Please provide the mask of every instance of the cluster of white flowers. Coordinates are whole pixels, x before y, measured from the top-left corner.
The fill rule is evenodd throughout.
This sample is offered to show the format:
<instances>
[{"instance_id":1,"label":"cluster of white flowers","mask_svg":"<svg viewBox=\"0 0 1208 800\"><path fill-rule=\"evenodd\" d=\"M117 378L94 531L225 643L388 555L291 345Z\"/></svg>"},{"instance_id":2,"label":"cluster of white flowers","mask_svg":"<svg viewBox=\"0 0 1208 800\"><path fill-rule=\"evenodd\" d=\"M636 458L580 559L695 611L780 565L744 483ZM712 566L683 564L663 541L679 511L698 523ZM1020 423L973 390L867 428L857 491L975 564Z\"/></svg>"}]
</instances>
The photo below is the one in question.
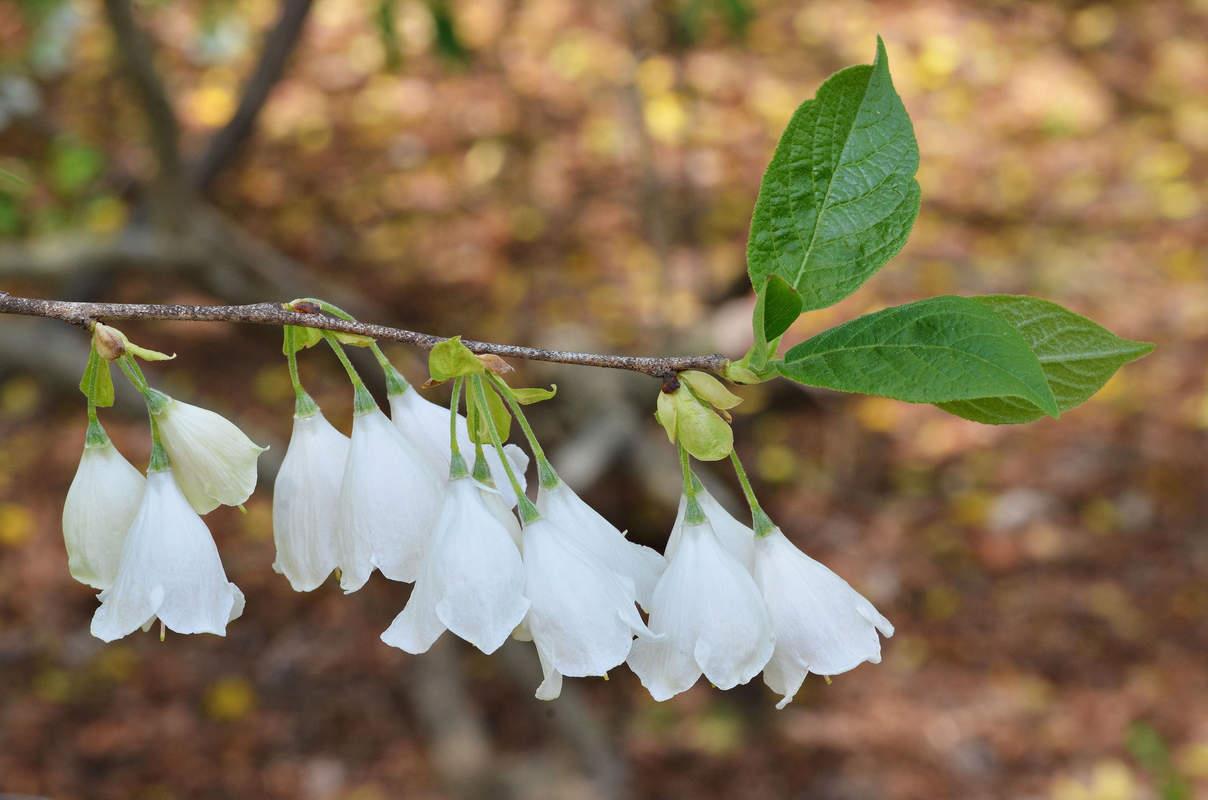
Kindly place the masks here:
<instances>
[{"instance_id":1,"label":"cluster of white flowers","mask_svg":"<svg viewBox=\"0 0 1208 800\"><path fill-rule=\"evenodd\" d=\"M503 446L493 428L494 450L472 441L465 416L454 415L462 382L454 390L454 411L428 402L393 371L388 419L347 365L357 390L351 438L337 431L296 382L299 400L291 439L276 481L273 508L276 569L298 591L314 591L335 572L345 593L362 588L375 569L388 579L414 583L409 600L380 638L410 654L424 653L447 630L489 654L510 638L533 642L545 677L535 695L546 700L559 697L563 677L603 676L626 662L657 701L691 688L702 675L722 690L746 683L759 673L787 705L809 672L829 676L881 659L878 632L891 637L894 628L868 601L827 568L807 556L767 521L758 534L729 514L685 467L685 494L664 554L632 542L557 477L504 383L497 387L530 438L541 481L535 504L524 493L528 456L515 445ZM107 642L159 622L177 633L219 633L244 610L243 594L226 577L214 542L201 516L220 504L241 505L253 491L260 448L224 417L146 388L155 444L146 480L115 449L95 419L64 510L63 525L72 576L102 591L91 632ZM491 379L467 378L484 408ZM461 452L475 452L473 475Z\"/></svg>"}]
</instances>

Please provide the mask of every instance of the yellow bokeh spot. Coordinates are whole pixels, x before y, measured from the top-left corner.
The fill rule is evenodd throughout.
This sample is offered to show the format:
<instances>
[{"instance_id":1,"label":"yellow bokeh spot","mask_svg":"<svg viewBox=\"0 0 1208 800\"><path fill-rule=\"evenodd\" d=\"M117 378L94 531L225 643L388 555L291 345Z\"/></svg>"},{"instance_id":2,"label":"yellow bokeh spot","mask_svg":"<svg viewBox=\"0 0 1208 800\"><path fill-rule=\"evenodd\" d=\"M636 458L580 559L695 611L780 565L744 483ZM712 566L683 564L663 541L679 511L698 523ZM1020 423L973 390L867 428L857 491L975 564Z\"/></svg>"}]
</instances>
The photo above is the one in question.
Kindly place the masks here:
<instances>
[{"instance_id":1,"label":"yellow bokeh spot","mask_svg":"<svg viewBox=\"0 0 1208 800\"><path fill-rule=\"evenodd\" d=\"M98 198L90 203L86 209L84 223L85 227L93 233L102 234L112 233L122 228L126 223L128 215L126 205L115 197L106 196Z\"/></svg>"},{"instance_id":2,"label":"yellow bokeh spot","mask_svg":"<svg viewBox=\"0 0 1208 800\"><path fill-rule=\"evenodd\" d=\"M674 87L676 76L675 64L668 58L659 56L644 60L637 68L636 82L643 93L648 97L668 92Z\"/></svg>"},{"instance_id":3,"label":"yellow bokeh spot","mask_svg":"<svg viewBox=\"0 0 1208 800\"><path fill-rule=\"evenodd\" d=\"M1117 11L1109 5L1101 4L1086 7L1074 14L1070 23L1069 37L1071 42L1080 47L1095 47L1108 41L1116 31L1118 23Z\"/></svg>"},{"instance_id":4,"label":"yellow bokeh spot","mask_svg":"<svg viewBox=\"0 0 1208 800\"><path fill-rule=\"evenodd\" d=\"M186 101L186 109L191 118L197 123L206 127L216 127L225 123L234 112L236 105L236 99L234 93L224 86L209 85L200 87L191 92Z\"/></svg>"},{"instance_id":5,"label":"yellow bokeh spot","mask_svg":"<svg viewBox=\"0 0 1208 800\"><path fill-rule=\"evenodd\" d=\"M33 412L37 407L40 397L38 382L30 376L20 376L7 381L0 389L0 412L6 417L21 417Z\"/></svg>"},{"instance_id":6,"label":"yellow bokeh spot","mask_svg":"<svg viewBox=\"0 0 1208 800\"><path fill-rule=\"evenodd\" d=\"M1175 760L1182 772L1191 778L1201 780L1208 779L1208 740L1189 744L1180 751Z\"/></svg>"},{"instance_id":7,"label":"yellow bokeh spot","mask_svg":"<svg viewBox=\"0 0 1208 800\"><path fill-rule=\"evenodd\" d=\"M762 479L768 482L777 482L782 483L791 480L797 471L797 459L792 450L783 444L772 444L762 448L758 453L756 463L756 468Z\"/></svg>"},{"instance_id":8,"label":"yellow bokeh spot","mask_svg":"<svg viewBox=\"0 0 1208 800\"><path fill-rule=\"evenodd\" d=\"M1202 203L1198 194L1191 183L1184 181L1178 181L1164 184L1158 193L1158 205L1161 215L1167 219L1178 220L1190 219L1198 214L1202 207Z\"/></svg>"},{"instance_id":9,"label":"yellow bokeh spot","mask_svg":"<svg viewBox=\"0 0 1208 800\"><path fill-rule=\"evenodd\" d=\"M224 721L235 721L247 715L255 706L255 693L249 682L239 677L222 678L210 687L205 696L204 705L206 714L213 719Z\"/></svg>"},{"instance_id":10,"label":"yellow bokeh spot","mask_svg":"<svg viewBox=\"0 0 1208 800\"><path fill-rule=\"evenodd\" d=\"M256 540L266 540L272 536L271 501L256 500L244 507L241 519L244 534L249 538Z\"/></svg>"},{"instance_id":11,"label":"yellow bokeh spot","mask_svg":"<svg viewBox=\"0 0 1208 800\"><path fill-rule=\"evenodd\" d=\"M94 663L95 672L100 676L115 683L124 681L130 678L137 664L138 659L134 651L127 647L115 644L100 650Z\"/></svg>"},{"instance_id":12,"label":"yellow bokeh spot","mask_svg":"<svg viewBox=\"0 0 1208 800\"><path fill-rule=\"evenodd\" d=\"M869 396L861 399L856 406L855 414L858 421L867 430L884 433L893 430L899 423L903 407L900 402L885 398Z\"/></svg>"},{"instance_id":13,"label":"yellow bokeh spot","mask_svg":"<svg viewBox=\"0 0 1208 800\"><path fill-rule=\"evenodd\" d=\"M929 618L935 620L942 620L950 618L960 609L960 595L949 586L935 585L926 590L924 597L924 607Z\"/></svg>"},{"instance_id":14,"label":"yellow bokeh spot","mask_svg":"<svg viewBox=\"0 0 1208 800\"><path fill-rule=\"evenodd\" d=\"M1139 784L1128 767L1120 761L1108 760L1099 763L1094 767L1088 781L1081 781L1066 777L1058 779L1053 785L1050 794L1051 800L1134 800L1141 795Z\"/></svg>"},{"instance_id":15,"label":"yellow bokeh spot","mask_svg":"<svg viewBox=\"0 0 1208 800\"><path fill-rule=\"evenodd\" d=\"M64 670L51 668L43 671L35 676L33 682L33 691L38 698L48 703L62 703L67 701L70 697L72 689L70 674Z\"/></svg>"},{"instance_id":16,"label":"yellow bokeh spot","mask_svg":"<svg viewBox=\"0 0 1208 800\"><path fill-rule=\"evenodd\" d=\"M953 521L959 524L977 526L984 524L992 503L992 498L988 493L979 491L968 491L956 495L951 501L951 513Z\"/></svg>"},{"instance_id":17,"label":"yellow bokeh spot","mask_svg":"<svg viewBox=\"0 0 1208 800\"><path fill-rule=\"evenodd\" d=\"M645 118L651 134L656 139L669 144L678 143L687 123L687 114L680 99L674 93L668 92L655 96L646 102L644 108Z\"/></svg>"},{"instance_id":18,"label":"yellow bokeh spot","mask_svg":"<svg viewBox=\"0 0 1208 800\"><path fill-rule=\"evenodd\" d=\"M464 173L468 183L475 186L486 184L498 177L504 165L507 155L505 146L497 140L479 140L467 152L464 158Z\"/></svg>"},{"instance_id":19,"label":"yellow bokeh spot","mask_svg":"<svg viewBox=\"0 0 1208 800\"><path fill-rule=\"evenodd\" d=\"M532 241L538 238L546 227L546 218L540 210L532 206L518 206L512 209L510 219L512 235L519 241Z\"/></svg>"},{"instance_id":20,"label":"yellow bokeh spot","mask_svg":"<svg viewBox=\"0 0 1208 800\"><path fill-rule=\"evenodd\" d=\"M14 503L2 503L0 507L0 546L15 547L25 542L31 535L34 529L34 516L28 508Z\"/></svg>"},{"instance_id":21,"label":"yellow bokeh spot","mask_svg":"<svg viewBox=\"0 0 1208 800\"><path fill-rule=\"evenodd\" d=\"M960 64L961 45L954 37L943 35L927 36L917 62L917 79L919 86L925 89L936 89L943 85Z\"/></svg>"}]
</instances>

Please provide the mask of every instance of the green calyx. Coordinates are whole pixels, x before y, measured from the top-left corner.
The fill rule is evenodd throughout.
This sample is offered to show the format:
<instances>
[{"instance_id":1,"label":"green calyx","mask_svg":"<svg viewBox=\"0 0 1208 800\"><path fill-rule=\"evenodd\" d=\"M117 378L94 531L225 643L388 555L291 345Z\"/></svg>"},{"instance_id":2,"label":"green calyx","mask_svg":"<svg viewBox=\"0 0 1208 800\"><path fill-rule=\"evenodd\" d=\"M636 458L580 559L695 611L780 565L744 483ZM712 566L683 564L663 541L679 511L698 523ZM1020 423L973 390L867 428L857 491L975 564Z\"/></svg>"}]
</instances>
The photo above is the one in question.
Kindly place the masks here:
<instances>
[{"instance_id":1,"label":"green calyx","mask_svg":"<svg viewBox=\"0 0 1208 800\"><path fill-rule=\"evenodd\" d=\"M489 413L480 415L484 417L492 443L498 454L518 502L521 520L526 525L536 521L541 518L535 506L525 494L504 449L500 433L494 421ZM489 408L487 399L488 395L481 375L474 375L469 378L479 408Z\"/></svg>"},{"instance_id":2,"label":"green calyx","mask_svg":"<svg viewBox=\"0 0 1208 800\"><path fill-rule=\"evenodd\" d=\"M450 472L449 476L451 480L468 477L469 473L464 459L461 454L457 434L457 417L464 380L460 378L455 381L450 401L449 424L450 448L451 452L450 463Z\"/></svg>"},{"instance_id":3,"label":"green calyx","mask_svg":"<svg viewBox=\"0 0 1208 800\"><path fill-rule=\"evenodd\" d=\"M539 481L542 488L549 489L556 487L562 482L546 456L521 406L527 404L547 399L556 393L556 385L552 386L547 396L541 396L547 391L542 389L513 389L500 377L494 374L487 376L492 384L504 399L520 426L534 454L537 465ZM526 403L525 397L530 398Z\"/></svg>"},{"instance_id":4,"label":"green calyx","mask_svg":"<svg viewBox=\"0 0 1208 800\"><path fill-rule=\"evenodd\" d=\"M152 443L150 458L147 473L160 472L170 469L170 461L161 439L159 426L155 413L151 408L151 400L148 396L147 403L149 412L149 419Z\"/></svg>"},{"instance_id":5,"label":"green calyx","mask_svg":"<svg viewBox=\"0 0 1208 800\"><path fill-rule=\"evenodd\" d=\"M724 459L733 449L733 434L728 422L727 410L741 400L728 391L716 378L697 372L682 373L674 384L665 386L658 398L655 417L663 427L672 443L682 445L694 457L704 461L714 461Z\"/></svg>"},{"instance_id":6,"label":"green calyx","mask_svg":"<svg viewBox=\"0 0 1208 800\"><path fill-rule=\"evenodd\" d=\"M89 414L89 419L86 431L85 444L85 448L88 449L110 446L111 441L102 425L97 418L95 413L95 409L90 409Z\"/></svg>"},{"instance_id":7,"label":"green calyx","mask_svg":"<svg viewBox=\"0 0 1208 800\"><path fill-rule=\"evenodd\" d=\"M299 374L296 355L299 345L299 339L306 335L301 332L312 330L300 328L296 326L285 326L283 330L283 351L286 356L289 375L296 399L295 408L295 418L304 419L314 415L319 411L318 405L303 388ZM321 334L315 330L314 342L321 340Z\"/></svg>"},{"instance_id":8,"label":"green calyx","mask_svg":"<svg viewBox=\"0 0 1208 800\"><path fill-rule=\"evenodd\" d=\"M149 410L152 415L158 416L163 414L173 401L173 398L163 392L147 387L145 394L145 399Z\"/></svg>"},{"instance_id":9,"label":"green calyx","mask_svg":"<svg viewBox=\"0 0 1208 800\"><path fill-rule=\"evenodd\" d=\"M689 525L698 525L704 523L707 519L697 498L697 494L703 486L691 470L689 452L682 443L677 448L681 466L683 485L683 493L686 499L685 518L685 523Z\"/></svg>"}]
</instances>

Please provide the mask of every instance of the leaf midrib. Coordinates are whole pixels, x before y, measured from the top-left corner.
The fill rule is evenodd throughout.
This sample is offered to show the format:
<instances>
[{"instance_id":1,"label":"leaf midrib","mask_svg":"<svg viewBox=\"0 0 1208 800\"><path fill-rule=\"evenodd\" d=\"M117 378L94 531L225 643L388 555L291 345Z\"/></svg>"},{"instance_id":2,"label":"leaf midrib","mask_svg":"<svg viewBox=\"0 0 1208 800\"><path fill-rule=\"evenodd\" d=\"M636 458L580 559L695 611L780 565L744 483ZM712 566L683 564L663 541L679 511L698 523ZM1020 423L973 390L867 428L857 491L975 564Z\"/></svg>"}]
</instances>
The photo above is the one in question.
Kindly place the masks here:
<instances>
[{"instance_id":1,"label":"leaf midrib","mask_svg":"<svg viewBox=\"0 0 1208 800\"><path fill-rule=\"evenodd\" d=\"M800 285L805 275L807 266L815 243L821 219L826 209L833 186L845 153L851 141L851 134L867 96L867 92L876 70L877 63L875 59L874 63L870 66L868 76L856 112L853 116L844 137L844 145L831 172L823 199L819 206L814 218L809 240L799 265L796 276L792 285L795 291L800 292ZM790 194L790 203L794 202ZM792 211L796 216L796 207ZM817 122L815 117L815 127Z\"/></svg>"},{"instance_id":2,"label":"leaf midrib","mask_svg":"<svg viewBox=\"0 0 1208 800\"><path fill-rule=\"evenodd\" d=\"M783 363L788 367L812 359L821 358L827 355L860 350L890 349L911 350L936 350L961 354L989 366L995 371L1004 374L1023 387L1032 390L1021 377L994 361L969 351L945 345L925 344L871 344L865 345L847 346L791 360L786 359ZM1019 395L1025 399L1031 399L1024 395ZM959 401L942 401L946 402L961 402ZM1054 403L1057 399L1053 395ZM983 399L981 398L966 398L970 399Z\"/></svg>"}]
</instances>

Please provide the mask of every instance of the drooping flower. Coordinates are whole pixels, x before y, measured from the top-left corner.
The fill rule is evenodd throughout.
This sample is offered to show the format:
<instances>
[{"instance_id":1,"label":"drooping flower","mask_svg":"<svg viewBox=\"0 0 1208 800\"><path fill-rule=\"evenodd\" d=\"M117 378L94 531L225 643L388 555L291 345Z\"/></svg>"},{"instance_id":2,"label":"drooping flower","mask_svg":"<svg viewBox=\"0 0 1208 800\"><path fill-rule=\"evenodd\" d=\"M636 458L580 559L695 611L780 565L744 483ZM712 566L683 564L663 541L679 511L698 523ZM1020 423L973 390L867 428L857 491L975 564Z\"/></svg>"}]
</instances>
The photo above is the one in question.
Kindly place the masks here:
<instances>
[{"instance_id":1,"label":"drooping flower","mask_svg":"<svg viewBox=\"0 0 1208 800\"><path fill-rule=\"evenodd\" d=\"M529 603L525 596L525 569L518 549L507 528L488 506L482 492L471 478L461 477L450 481L428 554L407 605L381 637L384 642L413 654L425 653L446 629L489 654L498 649L527 614Z\"/></svg>"},{"instance_id":2,"label":"drooping flower","mask_svg":"<svg viewBox=\"0 0 1208 800\"><path fill-rule=\"evenodd\" d=\"M782 697L776 708L783 708L792 700L807 674L834 675L848 671L864 662L879 663L881 659L879 633L889 638L895 633L892 624L866 599L835 573L800 550L777 529L755 543L754 575L766 603L776 635L775 651L764 670L764 682Z\"/></svg>"},{"instance_id":3,"label":"drooping flower","mask_svg":"<svg viewBox=\"0 0 1208 800\"><path fill-rule=\"evenodd\" d=\"M577 545L567 531L542 517L524 527L525 592L531 604L524 628L536 646L545 678L536 693L537 699L550 700L559 696L562 675L573 677L601 676L625 661L634 642L634 635L652 636L637 610L632 582L620 576Z\"/></svg>"},{"instance_id":4,"label":"drooping flower","mask_svg":"<svg viewBox=\"0 0 1208 800\"><path fill-rule=\"evenodd\" d=\"M717 538L726 550L749 571L753 568L754 548L755 537L752 529L735 518L702 486L696 486L697 499ZM681 496L677 518L665 550L665 555L668 560L673 559L678 549L682 534L683 527L682 523L687 508L686 497Z\"/></svg>"},{"instance_id":5,"label":"drooping flower","mask_svg":"<svg viewBox=\"0 0 1208 800\"><path fill-rule=\"evenodd\" d=\"M150 390L148 402L159 428L163 443L181 489L193 508L200 514L208 513L220 505L238 506L245 502L255 489L258 457L267 448L256 445L237 426L215 412L177 400L155 390Z\"/></svg>"},{"instance_id":6,"label":"drooping flower","mask_svg":"<svg viewBox=\"0 0 1208 800\"><path fill-rule=\"evenodd\" d=\"M338 517L340 493L349 449L349 439L333 427L316 406L314 413L295 417L290 442L276 479L273 501L273 523L276 558L272 568L288 579L295 591L310 591L322 584L339 563L338 542Z\"/></svg>"},{"instance_id":7,"label":"drooping flower","mask_svg":"<svg viewBox=\"0 0 1208 800\"><path fill-rule=\"evenodd\" d=\"M105 641L114 641L158 619L169 629L180 634L207 633L225 635L226 625L243 613L244 594L226 577L215 542L201 517L193 510L170 469L149 470L140 507L123 544L119 567L113 584L100 594L101 605L94 614L91 634Z\"/></svg>"},{"instance_id":8,"label":"drooping flower","mask_svg":"<svg viewBox=\"0 0 1208 800\"><path fill-rule=\"evenodd\" d=\"M67 494L63 510L62 523L70 573L78 581L97 589L107 589L115 580L124 540L142 500L145 478L116 449L99 424L95 422L89 424L88 437L79 466Z\"/></svg>"},{"instance_id":9,"label":"drooping flower","mask_svg":"<svg viewBox=\"0 0 1208 800\"><path fill-rule=\"evenodd\" d=\"M441 482L429 464L377 407L355 413L350 446L341 485L339 504L339 563L341 570L341 587L346 592L355 591L365 584L375 567L391 580L410 582L416 580L428 548L432 531L441 510Z\"/></svg>"},{"instance_id":10,"label":"drooping flower","mask_svg":"<svg viewBox=\"0 0 1208 800\"><path fill-rule=\"evenodd\" d=\"M428 461L437 475L447 476L450 462L449 409L429 401L413 388L409 388L404 392L391 394L389 398L392 420L406 439L415 446ZM515 507L517 500L497 452L489 448L484 453L494 483L508 507ZM526 486L525 473L529 463L529 455L516 445L508 444L504 449L522 488ZM473 451L465 417L459 413L456 425L459 448L466 453Z\"/></svg>"},{"instance_id":11,"label":"drooping flower","mask_svg":"<svg viewBox=\"0 0 1208 800\"><path fill-rule=\"evenodd\" d=\"M661 639L638 638L628 658L628 664L656 700L663 701L692 687L703 673L713 685L725 690L747 682L762 670L773 653L774 637L770 619L759 590L748 571L723 547L707 518L698 521L680 520L679 546L655 588L649 626Z\"/></svg>"},{"instance_id":12,"label":"drooping flower","mask_svg":"<svg viewBox=\"0 0 1208 800\"><path fill-rule=\"evenodd\" d=\"M644 608L649 609L654 588L665 566L663 556L651 548L631 542L615 527L584 501L564 482L560 480L551 489L543 485L538 493L537 507L542 516L552 523L576 544L600 562L633 583L637 601Z\"/></svg>"}]
</instances>

